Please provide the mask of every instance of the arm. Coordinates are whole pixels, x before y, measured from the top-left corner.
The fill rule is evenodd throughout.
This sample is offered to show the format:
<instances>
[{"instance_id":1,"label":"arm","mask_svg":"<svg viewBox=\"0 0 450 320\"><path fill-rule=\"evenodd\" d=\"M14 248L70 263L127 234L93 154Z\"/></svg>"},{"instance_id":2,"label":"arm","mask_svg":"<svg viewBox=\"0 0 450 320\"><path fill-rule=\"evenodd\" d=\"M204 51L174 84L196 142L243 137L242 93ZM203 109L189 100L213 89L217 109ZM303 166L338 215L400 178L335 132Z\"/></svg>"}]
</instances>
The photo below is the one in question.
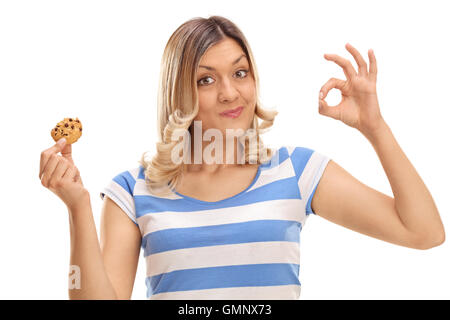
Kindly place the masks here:
<instances>
[{"instance_id":1,"label":"arm","mask_svg":"<svg viewBox=\"0 0 450 320\"><path fill-rule=\"evenodd\" d=\"M438 211L430 193L418 174L399 146L388 126L381 115L376 92L377 65L373 51L369 50L370 67L368 71L366 62L355 48L347 43L346 48L354 57L358 66L358 74L348 60L333 54L326 54L324 58L334 61L343 68L347 81L331 78L321 89L319 100L319 113L340 121L358 130L367 138L374 148L380 160L391 186L395 198L390 197L361 183L333 161L329 162L317 187L316 192L311 202L311 207L321 216L343 226L367 235L396 244L419 249L428 249L444 242L445 233ZM340 104L331 108L324 99L331 88L338 88L342 93L342 100Z\"/></svg>"},{"instance_id":2,"label":"arm","mask_svg":"<svg viewBox=\"0 0 450 320\"><path fill-rule=\"evenodd\" d=\"M383 122L382 126L378 130L367 137L374 148L379 158L390 183L395 199L394 203L397 214L405 227L418 237L420 241L420 246L430 247L442 244L445 239L445 231L437 208L429 191L413 166L400 147L387 124Z\"/></svg>"},{"instance_id":3,"label":"arm","mask_svg":"<svg viewBox=\"0 0 450 320\"><path fill-rule=\"evenodd\" d=\"M86 197L76 208L69 209L71 249L70 264L79 266L81 273L81 289L69 289L69 299L130 299L138 262L140 243L140 233L138 228L112 200L106 198L103 203L101 227L101 246L98 240L89 195L88 193Z\"/></svg>"},{"instance_id":4,"label":"arm","mask_svg":"<svg viewBox=\"0 0 450 320\"><path fill-rule=\"evenodd\" d=\"M89 192L84 188L80 174L72 158L72 144L66 145L65 139L60 139L55 145L41 152L39 174L42 185L57 195L67 206L69 213L70 239L71 247L70 263L76 273L70 276L69 280L76 286L69 285L69 299L130 299L138 261L138 257L140 249L140 232L138 227L128 218L123 210L110 199L105 199L102 213L101 230L101 246L99 246L96 229L93 217ZM57 154L61 151L61 156Z\"/></svg>"},{"instance_id":5,"label":"arm","mask_svg":"<svg viewBox=\"0 0 450 320\"><path fill-rule=\"evenodd\" d=\"M418 179L419 185L408 183L401 183L401 181L408 181L408 177L397 172L408 174L408 170L393 170L389 171L387 163L397 161L393 158L386 159L385 157L382 162L391 183L395 199L360 182L335 162L330 160L318 184L311 202L311 208L318 215L332 222L352 230L384 241L403 246L418 249L427 249L440 244L444 241L444 230L438 212L429 193L413 169L415 175L409 177ZM399 194L408 194L422 186L427 192L421 193L423 197L410 197L403 202L407 206L398 206L399 200ZM420 231L412 228L418 223L422 223ZM414 202L418 202L418 207L414 209ZM405 221L413 222L409 226ZM424 207L431 204L430 209ZM399 166L396 168L405 168L405 166Z\"/></svg>"},{"instance_id":6,"label":"arm","mask_svg":"<svg viewBox=\"0 0 450 320\"><path fill-rule=\"evenodd\" d=\"M100 244L107 273L117 293L118 299L130 299L131 297L138 265L141 241L141 235L139 227L134 223L118 205L107 196L105 196L103 204L100 233Z\"/></svg>"}]
</instances>

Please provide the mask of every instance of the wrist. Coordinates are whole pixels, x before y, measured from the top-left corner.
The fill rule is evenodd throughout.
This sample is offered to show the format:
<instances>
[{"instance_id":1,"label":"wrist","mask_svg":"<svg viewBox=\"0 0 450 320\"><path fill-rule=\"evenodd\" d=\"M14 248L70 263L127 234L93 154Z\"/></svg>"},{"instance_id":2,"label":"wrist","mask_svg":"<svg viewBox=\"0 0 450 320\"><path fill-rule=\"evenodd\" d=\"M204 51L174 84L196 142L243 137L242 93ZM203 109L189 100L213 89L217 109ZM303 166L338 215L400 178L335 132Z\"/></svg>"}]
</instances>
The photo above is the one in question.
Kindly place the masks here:
<instances>
[{"instance_id":1,"label":"wrist","mask_svg":"<svg viewBox=\"0 0 450 320\"><path fill-rule=\"evenodd\" d=\"M70 215L79 214L80 211L81 212L89 211L90 207L91 209L90 195L87 189L85 192L83 192L76 202L69 205L67 205L68 210Z\"/></svg>"},{"instance_id":2,"label":"wrist","mask_svg":"<svg viewBox=\"0 0 450 320\"><path fill-rule=\"evenodd\" d=\"M386 134L390 133L390 129L387 123L382 119L379 124L370 130L366 131L361 131L362 134L373 144L375 144L382 140L386 135Z\"/></svg>"}]
</instances>

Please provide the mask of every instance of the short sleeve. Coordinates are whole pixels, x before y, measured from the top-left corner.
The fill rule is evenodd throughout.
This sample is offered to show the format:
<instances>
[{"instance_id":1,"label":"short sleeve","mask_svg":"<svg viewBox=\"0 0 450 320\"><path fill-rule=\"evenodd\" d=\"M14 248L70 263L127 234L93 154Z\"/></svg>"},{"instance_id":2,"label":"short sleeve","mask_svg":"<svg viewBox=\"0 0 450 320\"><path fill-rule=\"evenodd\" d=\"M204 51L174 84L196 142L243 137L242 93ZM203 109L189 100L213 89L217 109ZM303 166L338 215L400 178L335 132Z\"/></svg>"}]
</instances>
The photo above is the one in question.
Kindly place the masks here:
<instances>
[{"instance_id":1,"label":"short sleeve","mask_svg":"<svg viewBox=\"0 0 450 320\"><path fill-rule=\"evenodd\" d=\"M331 159L327 156L321 153L311 149L302 147L294 147L290 156L295 173L301 197L306 202L305 207L306 215L315 214L312 209L311 206L312 199L314 195L318 184L328 163Z\"/></svg>"},{"instance_id":2,"label":"short sleeve","mask_svg":"<svg viewBox=\"0 0 450 320\"><path fill-rule=\"evenodd\" d=\"M105 194L114 201L128 216L133 222L137 225L136 213L133 192L136 182L135 178L129 171L125 171L115 176L111 181L101 190L100 196L103 201Z\"/></svg>"}]
</instances>

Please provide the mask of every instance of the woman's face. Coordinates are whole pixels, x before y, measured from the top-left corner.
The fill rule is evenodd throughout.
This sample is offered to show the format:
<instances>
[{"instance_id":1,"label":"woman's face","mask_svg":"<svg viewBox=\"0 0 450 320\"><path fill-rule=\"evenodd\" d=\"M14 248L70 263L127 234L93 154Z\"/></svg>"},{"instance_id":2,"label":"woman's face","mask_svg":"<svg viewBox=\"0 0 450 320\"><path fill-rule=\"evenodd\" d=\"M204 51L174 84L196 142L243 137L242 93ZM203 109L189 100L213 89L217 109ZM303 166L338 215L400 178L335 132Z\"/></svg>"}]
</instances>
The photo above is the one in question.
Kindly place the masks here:
<instances>
[{"instance_id":1,"label":"woman's face","mask_svg":"<svg viewBox=\"0 0 450 320\"><path fill-rule=\"evenodd\" d=\"M204 131L210 128L215 128L220 130L225 136L225 129L241 129L245 132L251 125L254 117L256 102L256 91L254 78L250 71L249 63L242 49L236 41L230 38L226 38L208 49L202 57L200 61L196 76L199 102L199 112L194 121L202 121L202 130ZM238 107L243 107L239 116L235 117L225 116L220 113Z\"/></svg>"}]
</instances>

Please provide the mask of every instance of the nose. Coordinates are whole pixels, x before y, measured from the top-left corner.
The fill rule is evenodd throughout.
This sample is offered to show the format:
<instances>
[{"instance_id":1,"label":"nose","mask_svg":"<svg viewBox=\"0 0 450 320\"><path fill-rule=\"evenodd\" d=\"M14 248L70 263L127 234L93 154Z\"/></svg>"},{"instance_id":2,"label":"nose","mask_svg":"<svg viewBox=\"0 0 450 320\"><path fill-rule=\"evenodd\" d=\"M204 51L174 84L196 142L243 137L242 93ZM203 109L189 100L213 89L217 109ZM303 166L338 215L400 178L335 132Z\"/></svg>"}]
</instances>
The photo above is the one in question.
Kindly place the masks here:
<instances>
[{"instance_id":1,"label":"nose","mask_svg":"<svg viewBox=\"0 0 450 320\"><path fill-rule=\"evenodd\" d=\"M234 101L239 96L239 92L234 85L230 79L224 79L221 83L220 87L219 88L219 100L222 102L227 102Z\"/></svg>"}]
</instances>

